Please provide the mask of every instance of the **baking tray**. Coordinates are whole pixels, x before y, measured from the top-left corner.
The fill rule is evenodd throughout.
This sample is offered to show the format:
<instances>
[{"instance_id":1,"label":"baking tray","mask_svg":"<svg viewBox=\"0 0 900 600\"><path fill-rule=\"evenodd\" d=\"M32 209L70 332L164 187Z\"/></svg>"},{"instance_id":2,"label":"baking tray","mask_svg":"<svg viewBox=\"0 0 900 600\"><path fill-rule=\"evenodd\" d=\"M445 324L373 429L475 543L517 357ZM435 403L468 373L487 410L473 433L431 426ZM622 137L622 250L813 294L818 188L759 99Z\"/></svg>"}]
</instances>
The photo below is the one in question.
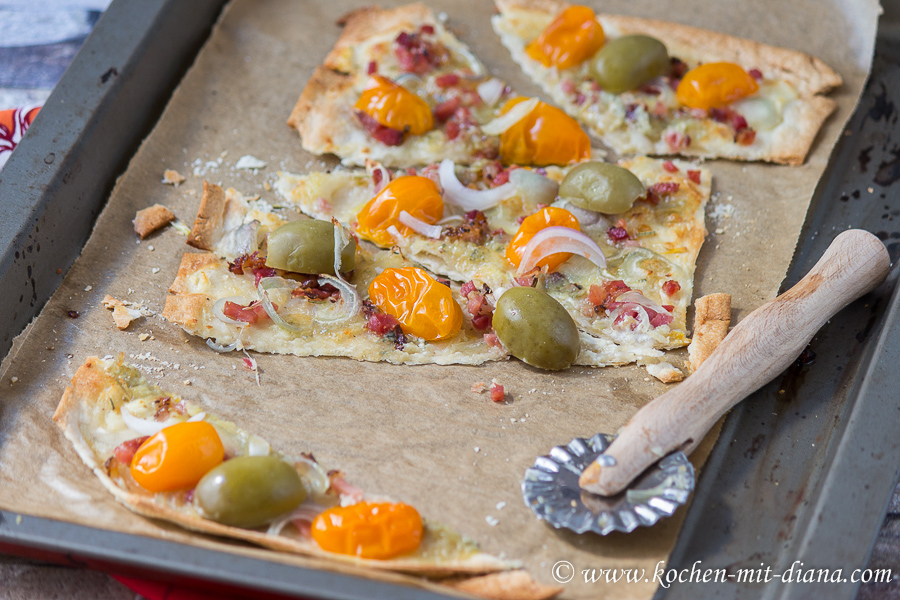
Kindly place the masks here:
<instances>
[{"instance_id":1,"label":"baking tray","mask_svg":"<svg viewBox=\"0 0 900 600\"><path fill-rule=\"evenodd\" d=\"M833 319L811 343L816 360L795 366L729 415L719 443L705 469L669 566L688 569L699 559L705 567L734 570L763 563L779 573L797 559L812 567L863 568L897 477L900 446L891 448L900 376L895 369L900 332L896 326L899 299L892 296L897 274L893 273L889 282ZM51 295L78 254L114 182L153 123L210 30L224 2L212 0L185 3L174 0L114 0L0 176L0 356ZM164 577L192 588L262 590L267 597L346 598L436 598L442 595L346 575L300 568L0 511L0 550L47 560L157 578ZM880 39L872 79L816 193L785 286L795 283L812 265L838 231L854 226L881 233L896 260L900 237L892 219L900 217L900 204L888 194L900 167L892 140L900 140L891 94L900 89L900 52L890 40ZM855 584L783 586L778 585L676 584L656 595L661 598L748 598L853 597Z\"/></svg>"}]
</instances>

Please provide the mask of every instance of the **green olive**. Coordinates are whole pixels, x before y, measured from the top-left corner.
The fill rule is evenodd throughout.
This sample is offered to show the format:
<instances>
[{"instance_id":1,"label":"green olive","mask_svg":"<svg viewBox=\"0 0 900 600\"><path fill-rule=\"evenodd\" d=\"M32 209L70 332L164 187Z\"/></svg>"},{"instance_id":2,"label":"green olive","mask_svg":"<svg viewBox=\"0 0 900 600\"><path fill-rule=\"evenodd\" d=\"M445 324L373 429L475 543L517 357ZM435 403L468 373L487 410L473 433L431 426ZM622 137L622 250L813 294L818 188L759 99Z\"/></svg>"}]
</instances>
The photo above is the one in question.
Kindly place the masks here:
<instances>
[{"instance_id":1,"label":"green olive","mask_svg":"<svg viewBox=\"0 0 900 600\"><path fill-rule=\"evenodd\" d=\"M592 75L604 90L616 94L635 89L647 82L670 71L671 65L666 46L660 41L647 35L628 35L608 41L594 57L590 65Z\"/></svg>"},{"instance_id":2,"label":"green olive","mask_svg":"<svg viewBox=\"0 0 900 600\"><path fill-rule=\"evenodd\" d=\"M283 515L292 511L305 500L306 492L299 475L293 467L279 457L270 456L243 456L230 459L208 472L200 481L195 490L194 497L206 517L222 524L245 528L260 527Z\"/></svg>"},{"instance_id":3,"label":"green olive","mask_svg":"<svg viewBox=\"0 0 900 600\"><path fill-rule=\"evenodd\" d=\"M317 220L299 220L284 224L268 234L266 266L298 273L313 274L334 274L334 254L335 232L333 223ZM351 238L350 243L341 251L341 272L353 271L355 264L356 242Z\"/></svg>"},{"instance_id":4,"label":"green olive","mask_svg":"<svg viewBox=\"0 0 900 600\"><path fill-rule=\"evenodd\" d=\"M493 317L493 326L498 337L512 355L533 366L550 370L558 370L568 368L576 358L580 349L580 340L575 322L559 302L543 291L528 287L515 287L505 292L498 300Z\"/></svg>"},{"instance_id":5,"label":"green olive","mask_svg":"<svg viewBox=\"0 0 900 600\"><path fill-rule=\"evenodd\" d=\"M636 199L647 194L644 185L631 171L613 164L596 161L588 161L573 168L565 177L560 185L559 196L574 205L584 209L607 214L618 214L629 210Z\"/></svg>"}]
</instances>

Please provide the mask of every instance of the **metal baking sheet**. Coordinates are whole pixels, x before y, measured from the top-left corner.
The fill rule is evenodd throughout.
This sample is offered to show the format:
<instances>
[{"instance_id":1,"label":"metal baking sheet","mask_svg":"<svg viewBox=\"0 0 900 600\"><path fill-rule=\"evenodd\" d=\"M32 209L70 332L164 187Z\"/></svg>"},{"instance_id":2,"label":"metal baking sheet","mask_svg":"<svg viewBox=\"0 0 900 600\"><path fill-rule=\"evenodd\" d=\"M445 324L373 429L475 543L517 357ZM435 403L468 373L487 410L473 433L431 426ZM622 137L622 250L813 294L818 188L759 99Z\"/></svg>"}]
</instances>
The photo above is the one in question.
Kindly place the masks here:
<instances>
[{"instance_id":1,"label":"metal baking sheet","mask_svg":"<svg viewBox=\"0 0 900 600\"><path fill-rule=\"evenodd\" d=\"M716 449L704 472L670 566L683 569L702 559L705 567L739 568L763 563L778 571L800 559L810 566L863 567L900 466L900 449L880 444L892 438L889 426L898 407L896 398L898 331L882 324L896 322L898 299L891 297L897 274L888 283L834 318L810 345L817 356L812 364L795 366L732 413ZM6 292L0 298L0 356L51 294L78 253L114 181L153 122L215 20L223 2L180 3L175 0L115 0L0 177L0 249L0 284ZM312 598L424 598L438 595L344 575L297 568L37 518L0 513L0 548L36 552L47 558L147 575L170 573L194 585L205 580L223 585ZM889 197L890 186L900 173L892 141L898 138L890 91L900 88L899 54L883 43L873 79L817 193L785 287L798 280L819 257L836 232L853 225L881 233L896 259L900 234L892 221L900 205ZM810 586L718 586L679 584L657 594L662 598L741 597L798 598L821 593L829 597L852 598L855 585L833 585L815 592Z\"/></svg>"}]
</instances>

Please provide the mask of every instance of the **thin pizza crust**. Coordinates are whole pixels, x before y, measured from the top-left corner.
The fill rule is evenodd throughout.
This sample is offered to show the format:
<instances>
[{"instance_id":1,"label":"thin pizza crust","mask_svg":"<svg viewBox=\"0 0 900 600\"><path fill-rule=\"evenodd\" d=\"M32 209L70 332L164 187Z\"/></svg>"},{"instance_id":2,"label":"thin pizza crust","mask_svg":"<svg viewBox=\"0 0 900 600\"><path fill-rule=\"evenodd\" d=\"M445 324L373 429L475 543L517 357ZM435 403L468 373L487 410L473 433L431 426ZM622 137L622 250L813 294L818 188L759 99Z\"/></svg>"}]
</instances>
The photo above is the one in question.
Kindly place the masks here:
<instances>
[{"instance_id":1,"label":"thin pizza crust","mask_svg":"<svg viewBox=\"0 0 900 600\"><path fill-rule=\"evenodd\" d=\"M627 92L618 97L602 92L597 94L613 107L603 111L589 99L578 104L579 84L588 84L585 65L561 71L547 68L526 55L525 48L569 3L559 0L494 0L500 13L492 18L493 26L515 61L568 113L578 119L619 154L680 155L766 161L789 164L802 164L821 126L836 107L836 102L822 95L842 85L842 77L820 60L799 52L675 23L617 15L597 14L608 39L631 34L645 34L659 39L667 46L670 56L677 57L692 67L702 63L723 61L737 63L747 70L758 69L763 73L765 87L758 93L780 110L782 122L770 130L758 130L752 145L735 144L731 127L708 118L669 123L662 131L650 130L648 112L637 111L633 125L625 117L626 104L647 104L654 99ZM667 133L693 137L691 145L675 149L664 139ZM675 96L667 86L660 86L663 100ZM577 83L568 94L564 81Z\"/></svg>"},{"instance_id":2,"label":"thin pizza crust","mask_svg":"<svg viewBox=\"0 0 900 600\"><path fill-rule=\"evenodd\" d=\"M254 275L250 273L239 275L229 271L229 260L259 250L268 232L287 222L286 216L256 197L247 197L232 189L224 190L219 186L204 182L200 208L187 243L208 253L185 253L166 299L163 316L189 333L222 345L268 353L302 356L331 356L397 364L458 364L475 365L490 361L508 359L508 353L501 347L487 343L482 332L475 330L470 317L465 315L462 330L453 338L428 342L410 335L403 346L367 330L367 317L359 312L342 323L330 323L325 320L331 307L328 301L317 303L283 294L287 290L271 291L274 304L284 307L289 301L297 311L297 325L302 331L288 331L268 319L243 327L227 323L215 315L214 304L229 296L245 306L259 298ZM357 250L356 267L350 280L363 300L367 298L369 284L383 269L412 266L400 253L389 250L371 250L372 246L362 245ZM456 300L465 314L465 300L459 293L459 285L451 285ZM289 277L284 284L293 285Z\"/></svg>"},{"instance_id":3,"label":"thin pizza crust","mask_svg":"<svg viewBox=\"0 0 900 600\"><path fill-rule=\"evenodd\" d=\"M438 75L467 69L477 78L486 80L490 78L482 64L471 53L465 45L452 35L427 7L418 3L390 9L367 7L356 10L342 19L345 26L334 47L315 71L302 92L288 119L288 125L300 132L303 149L315 154L336 154L345 164L362 166L368 158L390 166L410 166L435 162L448 157L457 162L467 163L487 155L496 155L499 145L498 138L485 136L476 128L453 139L439 126L423 135L408 135L400 146L387 146L367 133L356 117L354 105L362 92L368 79L368 65L373 62L378 65L378 74L396 79L403 74L392 55L391 45L399 33L418 31L424 24L435 29L434 37L450 51L450 63L421 76L421 86L433 109L436 102L434 80Z\"/></svg>"},{"instance_id":4,"label":"thin pizza crust","mask_svg":"<svg viewBox=\"0 0 900 600\"><path fill-rule=\"evenodd\" d=\"M524 600L538 600L554 597L562 589L542 585L534 581L526 571L513 570L499 578L460 576L466 574L474 575L518 569L519 563L500 559L480 551L475 544L444 526L427 521L423 544L428 543L429 536L439 544L448 539L438 560L416 553L387 560L365 559L323 551L312 541L299 536L273 535L261 531L228 526L206 519L178 492L152 493L110 474L115 445L141 435L127 428L118 413L122 406L149 394L165 395L174 403L182 402L179 398L149 384L134 368L123 364L121 356L116 361L89 357L76 373L64 392L53 418L82 460L119 502L140 515L173 523L193 531L248 542L278 551L300 554L372 570L400 572L435 578L455 577L447 583L472 594L489 598L516 598ZM219 432L234 432L247 435L231 423L206 415ZM189 404L184 418L200 410Z\"/></svg>"},{"instance_id":5,"label":"thin pizza crust","mask_svg":"<svg viewBox=\"0 0 900 600\"><path fill-rule=\"evenodd\" d=\"M671 171L666 171L664 161L640 157L622 162L648 187L658 184L677 184L678 190L655 205L641 201L623 215L594 215L598 220L590 225L582 222L582 230L606 251L610 267L602 272L582 257L572 257L556 271L564 277L545 278L543 288L565 307L580 330L581 351L574 364L590 366L655 363L663 356L663 351L687 345L686 313L692 294L695 261L706 234L704 210L711 191L711 174L700 166L684 161L668 161ZM506 290L517 285L514 271L505 257L506 246L519 227L519 218L539 210L534 201L517 194L484 212L493 234L481 244L455 239L444 234L437 240L412 233L394 241L405 257L427 269L460 282L474 281L478 287L486 283L497 299ZM333 217L352 227L358 212L376 193L372 177L359 170L340 169L329 173L311 173L303 176L280 172L276 188L286 201L313 218L329 220ZM658 304L673 306L673 322L661 327L626 331L612 325L612 319L587 309L590 286L620 279ZM621 219L634 237L625 245L612 245L606 231ZM548 178L561 181L568 169L551 167L545 170ZM663 295L663 284L670 279L680 286L674 296ZM464 180L478 181L479 170L473 168L462 170ZM445 203L445 218L457 210ZM573 209L559 200L555 205Z\"/></svg>"},{"instance_id":6,"label":"thin pizza crust","mask_svg":"<svg viewBox=\"0 0 900 600\"><path fill-rule=\"evenodd\" d=\"M691 371L696 371L700 366L712 353L726 336L731 322L731 295L724 293L715 293L698 298L695 302L695 313L693 338L688 348L689 359L688 363Z\"/></svg>"}]
</instances>

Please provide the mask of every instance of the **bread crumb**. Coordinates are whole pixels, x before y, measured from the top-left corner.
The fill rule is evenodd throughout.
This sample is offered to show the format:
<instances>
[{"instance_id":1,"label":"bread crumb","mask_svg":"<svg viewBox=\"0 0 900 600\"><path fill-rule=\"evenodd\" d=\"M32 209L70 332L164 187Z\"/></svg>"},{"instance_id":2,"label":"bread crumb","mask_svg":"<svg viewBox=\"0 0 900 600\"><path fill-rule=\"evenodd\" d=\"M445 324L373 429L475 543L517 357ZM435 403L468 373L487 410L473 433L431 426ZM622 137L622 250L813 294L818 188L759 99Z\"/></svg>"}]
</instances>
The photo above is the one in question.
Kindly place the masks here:
<instances>
[{"instance_id":1,"label":"bread crumb","mask_svg":"<svg viewBox=\"0 0 900 600\"><path fill-rule=\"evenodd\" d=\"M156 274L160 272L160 268L158 267L154 267L150 270L152 274Z\"/></svg>"},{"instance_id":2,"label":"bread crumb","mask_svg":"<svg viewBox=\"0 0 900 600\"><path fill-rule=\"evenodd\" d=\"M507 503L502 501L496 504L496 508L497 510L501 510L506 507Z\"/></svg>"},{"instance_id":3,"label":"bread crumb","mask_svg":"<svg viewBox=\"0 0 900 600\"><path fill-rule=\"evenodd\" d=\"M470 390L473 393L480 394L487 390L487 386L485 382L479 381L472 384Z\"/></svg>"},{"instance_id":4,"label":"bread crumb","mask_svg":"<svg viewBox=\"0 0 900 600\"><path fill-rule=\"evenodd\" d=\"M489 515L485 517L485 520L489 526L497 526L499 522L500 521L496 518L490 515Z\"/></svg>"},{"instance_id":5,"label":"bread crumb","mask_svg":"<svg viewBox=\"0 0 900 600\"><path fill-rule=\"evenodd\" d=\"M11 376L10 382L13 384L17 383L18 379L18 377L14 376L12 378Z\"/></svg>"},{"instance_id":6,"label":"bread crumb","mask_svg":"<svg viewBox=\"0 0 900 600\"><path fill-rule=\"evenodd\" d=\"M91 285L87 285L84 289L85 292L88 292L92 290L92 286Z\"/></svg>"},{"instance_id":7,"label":"bread crumb","mask_svg":"<svg viewBox=\"0 0 900 600\"><path fill-rule=\"evenodd\" d=\"M161 183L170 185L177 186L184 182L187 179L177 171L172 169L166 169L164 172L164 176Z\"/></svg>"},{"instance_id":8,"label":"bread crumb","mask_svg":"<svg viewBox=\"0 0 900 600\"><path fill-rule=\"evenodd\" d=\"M665 383L670 383L682 381L684 377L684 373L670 363L666 362L647 364L646 367L647 372L654 377Z\"/></svg>"},{"instance_id":9,"label":"bread crumb","mask_svg":"<svg viewBox=\"0 0 900 600\"><path fill-rule=\"evenodd\" d=\"M153 315L152 311L143 308L139 303L118 300L110 295L107 295L102 301L104 307L113 311L113 319L117 328L121 330L126 329L135 320L141 317ZM141 338L142 341L147 338Z\"/></svg>"},{"instance_id":10,"label":"bread crumb","mask_svg":"<svg viewBox=\"0 0 900 600\"><path fill-rule=\"evenodd\" d=\"M238 159L238 160L235 164L235 169L259 169L264 168L268 165L266 162L251 155L244 155Z\"/></svg>"},{"instance_id":11,"label":"bread crumb","mask_svg":"<svg viewBox=\"0 0 900 600\"><path fill-rule=\"evenodd\" d=\"M148 340L150 337L150 335L146 333L143 333L139 335L139 340L143 342L144 341Z\"/></svg>"},{"instance_id":12,"label":"bread crumb","mask_svg":"<svg viewBox=\"0 0 900 600\"><path fill-rule=\"evenodd\" d=\"M187 379L183 381L183 382L184 385L188 386L192 385L192 381L189 379Z\"/></svg>"},{"instance_id":13,"label":"bread crumb","mask_svg":"<svg viewBox=\"0 0 900 600\"><path fill-rule=\"evenodd\" d=\"M156 204L150 207L137 211L135 218L133 221L135 232L143 239L158 230L162 228L175 219L175 214L168 208L159 204Z\"/></svg>"},{"instance_id":14,"label":"bread crumb","mask_svg":"<svg viewBox=\"0 0 900 600\"><path fill-rule=\"evenodd\" d=\"M267 181L265 182L264 183L264 189L267 191L271 191L272 189L272 188L271 184Z\"/></svg>"}]
</instances>

